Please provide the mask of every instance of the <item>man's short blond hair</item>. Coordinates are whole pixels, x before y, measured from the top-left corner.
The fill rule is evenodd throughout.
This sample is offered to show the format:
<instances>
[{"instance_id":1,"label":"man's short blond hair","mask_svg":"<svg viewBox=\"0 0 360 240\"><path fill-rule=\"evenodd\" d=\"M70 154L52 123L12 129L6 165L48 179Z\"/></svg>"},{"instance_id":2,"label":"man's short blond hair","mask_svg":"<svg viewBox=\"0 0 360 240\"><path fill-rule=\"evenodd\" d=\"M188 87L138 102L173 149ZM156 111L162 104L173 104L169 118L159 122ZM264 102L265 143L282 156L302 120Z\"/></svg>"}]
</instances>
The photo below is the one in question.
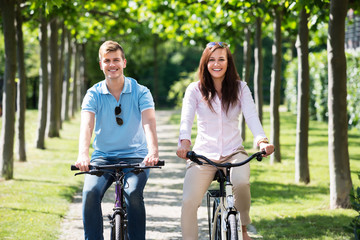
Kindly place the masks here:
<instances>
[{"instance_id":1,"label":"man's short blond hair","mask_svg":"<svg viewBox=\"0 0 360 240\"><path fill-rule=\"evenodd\" d=\"M120 50L122 58L125 59L125 54L123 49L121 45L118 43L114 41L108 40L110 41L106 41L100 46L99 51L99 60L101 61L102 56L106 53L112 52L115 51Z\"/></svg>"}]
</instances>

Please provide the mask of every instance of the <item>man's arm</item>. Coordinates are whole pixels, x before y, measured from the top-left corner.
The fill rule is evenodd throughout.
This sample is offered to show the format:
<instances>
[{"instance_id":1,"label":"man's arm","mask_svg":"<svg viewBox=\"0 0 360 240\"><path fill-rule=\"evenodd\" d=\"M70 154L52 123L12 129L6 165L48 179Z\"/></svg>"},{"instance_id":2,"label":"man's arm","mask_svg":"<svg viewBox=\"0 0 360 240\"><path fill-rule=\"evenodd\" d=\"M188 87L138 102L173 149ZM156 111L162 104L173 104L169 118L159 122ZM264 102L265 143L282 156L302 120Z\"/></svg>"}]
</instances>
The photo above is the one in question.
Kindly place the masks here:
<instances>
[{"instance_id":1,"label":"man's arm","mask_svg":"<svg viewBox=\"0 0 360 240\"><path fill-rule=\"evenodd\" d=\"M147 109L142 112L142 123L143 127L146 137L148 149L148 155L145 157L144 162L147 165L154 165L158 162L159 158L158 145L158 141L156 129L156 125L155 110L153 109Z\"/></svg>"},{"instance_id":2,"label":"man's arm","mask_svg":"<svg viewBox=\"0 0 360 240\"><path fill-rule=\"evenodd\" d=\"M81 171L87 171L89 170L88 166L90 163L89 151L89 147L91 140L92 134L94 127L95 118L95 114L91 112L86 111L82 111L81 114L80 134L79 137L79 149L78 158L75 164Z\"/></svg>"}]
</instances>

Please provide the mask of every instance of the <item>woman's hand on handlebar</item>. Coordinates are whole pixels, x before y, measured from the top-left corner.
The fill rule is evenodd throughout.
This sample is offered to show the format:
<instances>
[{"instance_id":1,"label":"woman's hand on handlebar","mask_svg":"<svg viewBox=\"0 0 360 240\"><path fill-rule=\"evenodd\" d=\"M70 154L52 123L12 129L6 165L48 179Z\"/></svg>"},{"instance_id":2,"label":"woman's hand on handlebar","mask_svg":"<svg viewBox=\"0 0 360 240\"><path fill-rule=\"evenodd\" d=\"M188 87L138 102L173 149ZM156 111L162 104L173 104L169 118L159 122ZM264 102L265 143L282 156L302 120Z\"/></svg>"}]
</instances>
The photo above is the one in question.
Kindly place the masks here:
<instances>
[{"instance_id":1,"label":"woman's hand on handlebar","mask_svg":"<svg viewBox=\"0 0 360 240\"><path fill-rule=\"evenodd\" d=\"M267 153L262 156L265 157L266 157L270 155L274 152L275 148L274 150L274 145L267 143L260 143L260 147L259 145L261 151L263 150Z\"/></svg>"},{"instance_id":2,"label":"woman's hand on handlebar","mask_svg":"<svg viewBox=\"0 0 360 240\"><path fill-rule=\"evenodd\" d=\"M190 145L191 147L191 142L189 140L185 139L184 139L182 140L181 141L180 146L178 148L176 153L178 157L186 160L187 158L186 156L187 152L191 151Z\"/></svg>"}]
</instances>

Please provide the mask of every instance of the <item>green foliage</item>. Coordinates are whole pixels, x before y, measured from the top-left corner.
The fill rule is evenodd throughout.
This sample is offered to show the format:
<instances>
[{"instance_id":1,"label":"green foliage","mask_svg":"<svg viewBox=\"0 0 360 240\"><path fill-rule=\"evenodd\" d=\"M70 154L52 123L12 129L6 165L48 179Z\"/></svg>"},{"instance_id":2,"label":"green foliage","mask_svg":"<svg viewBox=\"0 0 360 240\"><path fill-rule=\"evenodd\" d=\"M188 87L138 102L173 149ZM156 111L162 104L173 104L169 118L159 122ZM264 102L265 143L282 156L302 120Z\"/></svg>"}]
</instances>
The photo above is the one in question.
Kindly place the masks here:
<instances>
[{"instance_id":1,"label":"green foliage","mask_svg":"<svg viewBox=\"0 0 360 240\"><path fill-rule=\"evenodd\" d=\"M310 86L310 102L309 109L311 118L320 121L327 121L328 115L328 107L327 103L328 99L328 90L327 51L325 50L320 52L313 52L309 54L310 78L311 83ZM359 67L360 65L360 51L349 51L346 53L347 63L347 89L348 93L347 95L348 121L349 127L355 127L360 129L360 71ZM288 110L295 114L297 113L297 57L287 64L287 66L283 73L286 80L285 95L285 103Z\"/></svg>"},{"instance_id":2,"label":"green foliage","mask_svg":"<svg viewBox=\"0 0 360 240\"><path fill-rule=\"evenodd\" d=\"M311 86L310 95L310 116L314 119L321 121L326 121L327 119L328 108L327 105L328 90L327 59L327 55L326 51L316 53L310 53L309 58Z\"/></svg>"},{"instance_id":3,"label":"green foliage","mask_svg":"<svg viewBox=\"0 0 360 240\"><path fill-rule=\"evenodd\" d=\"M183 106L182 105L182 101L184 96L185 91L187 87L190 83L198 80L197 73L198 72L194 72L188 73L184 72L180 74L180 80L176 81L170 88L168 95L168 100L170 100L174 101L176 106L179 107Z\"/></svg>"},{"instance_id":4,"label":"green foliage","mask_svg":"<svg viewBox=\"0 0 360 240\"><path fill-rule=\"evenodd\" d=\"M360 51L348 51L346 55L347 57L347 89L348 93L347 98L348 106L349 126L353 126L360 130L360 67L359 69L360 63Z\"/></svg>"},{"instance_id":5,"label":"green foliage","mask_svg":"<svg viewBox=\"0 0 360 240\"><path fill-rule=\"evenodd\" d=\"M284 71L285 87L285 91L284 102L287 108L287 110L295 114L296 114L297 110L297 74L298 74L297 70L298 68L296 59L291 61L289 61Z\"/></svg>"},{"instance_id":6,"label":"green foliage","mask_svg":"<svg viewBox=\"0 0 360 240\"><path fill-rule=\"evenodd\" d=\"M356 190L352 189L352 191L350 195L350 200L352 207L358 214L356 217L354 217L350 225L352 228L354 232L355 239L358 240L360 239L360 187L357 187ZM360 179L360 174L359 177Z\"/></svg>"}]
</instances>

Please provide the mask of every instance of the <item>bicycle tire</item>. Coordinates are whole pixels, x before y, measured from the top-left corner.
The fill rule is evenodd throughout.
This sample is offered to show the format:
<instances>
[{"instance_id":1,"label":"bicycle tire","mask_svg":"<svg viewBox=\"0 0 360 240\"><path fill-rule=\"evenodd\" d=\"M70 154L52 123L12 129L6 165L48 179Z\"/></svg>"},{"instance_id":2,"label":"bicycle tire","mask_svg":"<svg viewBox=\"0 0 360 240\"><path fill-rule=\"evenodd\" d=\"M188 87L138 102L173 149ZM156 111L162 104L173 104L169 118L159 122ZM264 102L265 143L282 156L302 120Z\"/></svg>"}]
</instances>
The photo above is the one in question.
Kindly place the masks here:
<instances>
[{"instance_id":1,"label":"bicycle tire","mask_svg":"<svg viewBox=\"0 0 360 240\"><path fill-rule=\"evenodd\" d=\"M234 213L231 213L228 215L227 224L228 229L227 234L227 240L238 240L238 233L237 228L238 228L236 219L236 215Z\"/></svg>"},{"instance_id":2,"label":"bicycle tire","mask_svg":"<svg viewBox=\"0 0 360 240\"><path fill-rule=\"evenodd\" d=\"M216 221L215 229L215 233L214 240L221 240L221 215L219 212L219 216L218 214L217 219L214 219L216 211L219 205L219 199L217 198L215 198L213 202L213 209L212 222Z\"/></svg>"},{"instance_id":3,"label":"bicycle tire","mask_svg":"<svg viewBox=\"0 0 360 240\"><path fill-rule=\"evenodd\" d=\"M115 240L123 240L124 238L123 234L123 230L122 226L123 226L121 219L121 215L120 214L116 214L115 217Z\"/></svg>"}]
</instances>

